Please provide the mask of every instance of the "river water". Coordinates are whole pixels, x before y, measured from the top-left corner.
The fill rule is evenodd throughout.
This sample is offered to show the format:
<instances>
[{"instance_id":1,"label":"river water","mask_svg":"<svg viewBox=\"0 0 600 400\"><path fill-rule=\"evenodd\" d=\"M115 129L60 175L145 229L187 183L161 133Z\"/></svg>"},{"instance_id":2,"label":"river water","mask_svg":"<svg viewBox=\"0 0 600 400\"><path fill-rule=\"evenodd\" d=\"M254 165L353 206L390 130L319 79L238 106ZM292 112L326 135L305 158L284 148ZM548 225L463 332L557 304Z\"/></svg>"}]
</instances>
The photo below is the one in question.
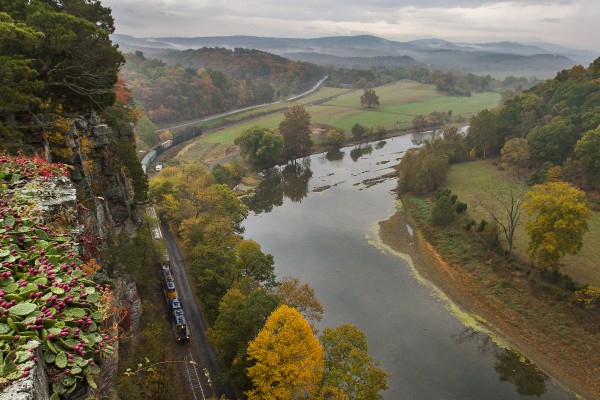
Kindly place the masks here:
<instances>
[{"instance_id":1,"label":"river water","mask_svg":"<svg viewBox=\"0 0 600 400\"><path fill-rule=\"evenodd\" d=\"M389 380L390 390L383 393L385 399L513 399L532 396L544 399L574 399L529 364L519 361L519 356L494 345L486 335L466 327L448 309L448 304L437 296L430 286L416 279L408 261L377 246L378 221L387 220L394 212L396 179L377 178L392 171L406 149L419 144L422 139L430 137L432 133L418 133L363 145L344 148L336 152L314 155L297 164L278 167L266 173L266 178L250 205L252 211L244 223L246 236L260 243L264 251L274 255L276 276L296 276L312 285L326 310L320 328L347 323L354 324L366 333L369 344L369 353L392 376Z\"/></svg>"}]
</instances>

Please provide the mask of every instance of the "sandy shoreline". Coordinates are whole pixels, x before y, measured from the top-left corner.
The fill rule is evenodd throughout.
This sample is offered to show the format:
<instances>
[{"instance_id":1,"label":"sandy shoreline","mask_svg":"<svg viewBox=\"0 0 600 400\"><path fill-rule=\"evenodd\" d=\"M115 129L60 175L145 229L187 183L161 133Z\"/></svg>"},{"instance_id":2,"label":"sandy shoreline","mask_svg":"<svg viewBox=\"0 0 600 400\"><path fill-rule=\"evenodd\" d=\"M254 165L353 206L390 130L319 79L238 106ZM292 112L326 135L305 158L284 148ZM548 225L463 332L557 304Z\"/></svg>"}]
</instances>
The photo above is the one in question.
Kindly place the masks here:
<instances>
[{"instance_id":1,"label":"sandy shoreline","mask_svg":"<svg viewBox=\"0 0 600 400\"><path fill-rule=\"evenodd\" d=\"M532 327L517 313L495 298L484 295L473 278L465 270L445 262L436 250L417 232L409 232L403 211L398 211L387 220L379 223L379 237L383 244L390 247L393 251L409 255L418 273L441 291L466 314L470 316L494 336L499 342L514 349L535 363L554 383L577 395L578 398L593 399L600 399L600 379L598 374L600 366L590 368L587 363L574 361L572 357L565 357L564 348L560 343L550 343L546 332ZM469 326L469 317L465 323Z\"/></svg>"}]
</instances>

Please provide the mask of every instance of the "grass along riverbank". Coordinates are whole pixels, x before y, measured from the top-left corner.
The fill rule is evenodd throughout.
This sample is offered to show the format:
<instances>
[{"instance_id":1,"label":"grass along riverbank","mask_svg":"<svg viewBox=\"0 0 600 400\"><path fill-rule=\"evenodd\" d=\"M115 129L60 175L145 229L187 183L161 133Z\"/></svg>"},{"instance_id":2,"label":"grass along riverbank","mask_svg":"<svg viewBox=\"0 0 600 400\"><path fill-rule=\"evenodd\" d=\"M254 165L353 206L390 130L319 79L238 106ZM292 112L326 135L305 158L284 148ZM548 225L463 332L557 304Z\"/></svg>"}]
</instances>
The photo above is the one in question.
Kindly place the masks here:
<instances>
[{"instance_id":1,"label":"grass along riverbank","mask_svg":"<svg viewBox=\"0 0 600 400\"><path fill-rule=\"evenodd\" d=\"M550 283L526 265L508 262L496 252L485 249L485 235L474 231L466 231L462 221L445 228L432 227L428 222L432 204L429 199L406 196L403 199L404 209L386 221L380 223L380 234L384 243L397 251L407 253L412 257L416 268L421 274L444 292L450 299L469 314L478 316L477 320L506 343L534 362L541 370L564 384L571 390L589 399L600 399L600 344L598 340L600 324L598 311L591 311L574 304L572 300L572 293ZM398 233L406 231L407 219L416 231L414 237L409 238L410 246L406 245L407 235Z\"/></svg>"},{"instance_id":2,"label":"grass along riverbank","mask_svg":"<svg viewBox=\"0 0 600 400\"><path fill-rule=\"evenodd\" d=\"M467 203L471 217L478 221L484 218L490 220L489 216L480 208L473 208L473 201L482 188L490 188L501 182L514 179L514 175L508 170L500 170L494 160L488 160L455 164L450 166L446 180L446 186L459 196L460 200ZM589 222L589 232L585 233L583 249L577 254L572 256L568 256L563 259L564 266L561 271L582 284L591 284L600 288L600 244L600 212L593 212L592 218ZM519 259L525 262L528 258L527 251L528 237L525 231L524 222L517 227L514 243L514 252ZM525 220L524 214L521 221ZM527 185L523 181L523 186Z\"/></svg>"}]
</instances>

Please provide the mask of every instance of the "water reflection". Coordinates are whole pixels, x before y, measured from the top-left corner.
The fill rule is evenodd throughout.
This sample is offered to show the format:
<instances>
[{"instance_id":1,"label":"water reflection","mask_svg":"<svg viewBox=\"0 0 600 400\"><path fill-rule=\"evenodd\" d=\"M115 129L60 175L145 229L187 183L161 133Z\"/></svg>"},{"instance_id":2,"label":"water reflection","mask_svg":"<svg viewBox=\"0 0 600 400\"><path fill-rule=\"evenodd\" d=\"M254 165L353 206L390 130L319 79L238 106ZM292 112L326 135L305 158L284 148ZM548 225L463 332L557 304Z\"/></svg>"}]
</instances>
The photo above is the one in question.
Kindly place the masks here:
<instances>
[{"instance_id":1,"label":"water reflection","mask_svg":"<svg viewBox=\"0 0 600 400\"><path fill-rule=\"evenodd\" d=\"M283 166L277 166L264 171L264 180L259 186L251 198L247 200L247 204L251 211L257 214L271 212L274 207L282 206L284 197L288 198L293 202L301 202L308 194L308 184L313 174L310 168L310 158L305 158L300 163L296 162L290 163Z\"/></svg>"},{"instance_id":2,"label":"water reflection","mask_svg":"<svg viewBox=\"0 0 600 400\"><path fill-rule=\"evenodd\" d=\"M273 167L263 172L264 176L264 180L258 187L254 194L247 200L247 204L251 211L257 214L271 212L274 207L280 207L283 203L283 197L282 174L278 167Z\"/></svg>"},{"instance_id":3,"label":"water reflection","mask_svg":"<svg viewBox=\"0 0 600 400\"><path fill-rule=\"evenodd\" d=\"M303 159L301 163L296 163L296 162L288 164L283 168L282 177L283 194L293 202L300 202L308 195L308 183L313 174L310 168L310 158Z\"/></svg>"},{"instance_id":4,"label":"water reflection","mask_svg":"<svg viewBox=\"0 0 600 400\"><path fill-rule=\"evenodd\" d=\"M325 156L326 159L331 162L336 161L342 161L345 155L345 152L340 150L341 149L335 149L326 153Z\"/></svg>"},{"instance_id":5,"label":"water reflection","mask_svg":"<svg viewBox=\"0 0 600 400\"><path fill-rule=\"evenodd\" d=\"M355 162L361 157L365 155L370 155L373 151L373 146L369 144L364 146L360 145L356 147L350 151L350 155L353 161Z\"/></svg>"},{"instance_id":6,"label":"water reflection","mask_svg":"<svg viewBox=\"0 0 600 400\"><path fill-rule=\"evenodd\" d=\"M378 149L378 150L383 148L387 143L387 141L383 140L378 142L377 141L375 148Z\"/></svg>"},{"instance_id":7,"label":"water reflection","mask_svg":"<svg viewBox=\"0 0 600 400\"><path fill-rule=\"evenodd\" d=\"M509 382L515 385L517 391L520 395L527 396L534 396L541 397L546 391L546 383L548 376L543 373L533 364L529 360L513 351L502 348L495 344L491 339L489 335L479 332L471 328L466 328L455 338L458 343L475 342L478 346L478 350L485 353L491 353L497 358L493 368L499 375L500 382Z\"/></svg>"}]
</instances>

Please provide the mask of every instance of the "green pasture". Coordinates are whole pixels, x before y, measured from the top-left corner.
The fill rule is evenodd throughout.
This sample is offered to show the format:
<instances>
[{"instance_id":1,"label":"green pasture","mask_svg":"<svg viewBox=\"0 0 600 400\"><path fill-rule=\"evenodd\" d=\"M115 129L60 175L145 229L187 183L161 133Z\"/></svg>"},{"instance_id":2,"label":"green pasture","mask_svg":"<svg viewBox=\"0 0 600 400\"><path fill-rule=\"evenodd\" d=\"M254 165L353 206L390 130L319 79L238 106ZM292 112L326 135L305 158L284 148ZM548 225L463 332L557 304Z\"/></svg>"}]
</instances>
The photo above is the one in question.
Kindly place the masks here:
<instances>
[{"instance_id":1,"label":"green pasture","mask_svg":"<svg viewBox=\"0 0 600 400\"><path fill-rule=\"evenodd\" d=\"M263 116L251 119L247 121L239 123L229 127L219 129L207 135L204 135L197 139L202 142L210 143L233 144L236 137L244 130L257 125L265 128L276 129L281 121L283 121L284 117L283 112Z\"/></svg>"},{"instance_id":2,"label":"green pasture","mask_svg":"<svg viewBox=\"0 0 600 400\"><path fill-rule=\"evenodd\" d=\"M426 85L407 80L404 80L374 88L380 99L380 106L369 109L365 109L360 106L360 98L362 90L350 92L346 89L330 88L325 87L305 98L298 101L298 103L305 104L334 96L338 96L320 105L310 105L306 107L311 116L311 122L348 130L356 123L368 126L383 125L387 130L409 128L412 124L413 118L417 115L427 115L434 111L447 111L452 110L453 119L457 119L460 114L467 119L473 114L482 109L494 107L498 102L500 98L499 94L490 92L482 93L473 93L471 97L460 97L448 96L438 93L433 85ZM255 125L275 129L283 118L283 111L279 113L256 117L249 121L225 128L205 136L199 139L206 142L231 144L236 136L244 130ZM228 117L228 121L234 121L274 109L283 109L284 104L278 104Z\"/></svg>"},{"instance_id":3,"label":"green pasture","mask_svg":"<svg viewBox=\"0 0 600 400\"><path fill-rule=\"evenodd\" d=\"M499 94L490 92L482 93L474 93L469 97L458 97L442 95L436 92L434 86L415 83L407 86L406 81L402 81L397 84L392 84L374 89L380 97L380 106L366 109L360 107L360 96L363 92L356 92L342 96L318 106L311 107L307 110L311 113L313 123L325 124L348 130L356 123L367 126L383 125L387 129L400 129L410 127L415 116L420 115L427 115L435 111L452 111L452 119L456 120L459 115L466 119L482 109L496 106L500 98Z\"/></svg>"},{"instance_id":4,"label":"green pasture","mask_svg":"<svg viewBox=\"0 0 600 400\"><path fill-rule=\"evenodd\" d=\"M462 201L468 203L468 214L478 222L482 219L491 220L488 214L481 208L473 209L473 199L483 188L496 186L500 182L515 178L513 173L505 170L501 171L490 162L481 161L456 164L452 165L449 170L446 181L446 185ZM589 283L600 288L600 266L598 262L600 255L600 213L595 211L589 225L589 231L584 237L584 245L580 253L574 256L568 256L563 259L565 266L562 271L581 283ZM515 254L525 261L528 257L527 252L528 237L526 233L524 223L527 214L523 214L521 219L523 223L518 226L513 245Z\"/></svg>"},{"instance_id":5,"label":"green pasture","mask_svg":"<svg viewBox=\"0 0 600 400\"><path fill-rule=\"evenodd\" d=\"M435 86L422 84L414 81L404 80L394 82L374 88L379 98L380 104L379 108L383 108L392 107L397 104L401 104L421 101L441 95L436 93ZM338 97L325 103L325 105L334 106L356 108L360 108L360 98L363 93L362 89L343 96Z\"/></svg>"},{"instance_id":6,"label":"green pasture","mask_svg":"<svg viewBox=\"0 0 600 400\"><path fill-rule=\"evenodd\" d=\"M328 87L321 87L320 89L313 93L292 103L297 104L295 103L305 104L325 99L330 97L337 96L350 92L353 89L348 89Z\"/></svg>"}]
</instances>

